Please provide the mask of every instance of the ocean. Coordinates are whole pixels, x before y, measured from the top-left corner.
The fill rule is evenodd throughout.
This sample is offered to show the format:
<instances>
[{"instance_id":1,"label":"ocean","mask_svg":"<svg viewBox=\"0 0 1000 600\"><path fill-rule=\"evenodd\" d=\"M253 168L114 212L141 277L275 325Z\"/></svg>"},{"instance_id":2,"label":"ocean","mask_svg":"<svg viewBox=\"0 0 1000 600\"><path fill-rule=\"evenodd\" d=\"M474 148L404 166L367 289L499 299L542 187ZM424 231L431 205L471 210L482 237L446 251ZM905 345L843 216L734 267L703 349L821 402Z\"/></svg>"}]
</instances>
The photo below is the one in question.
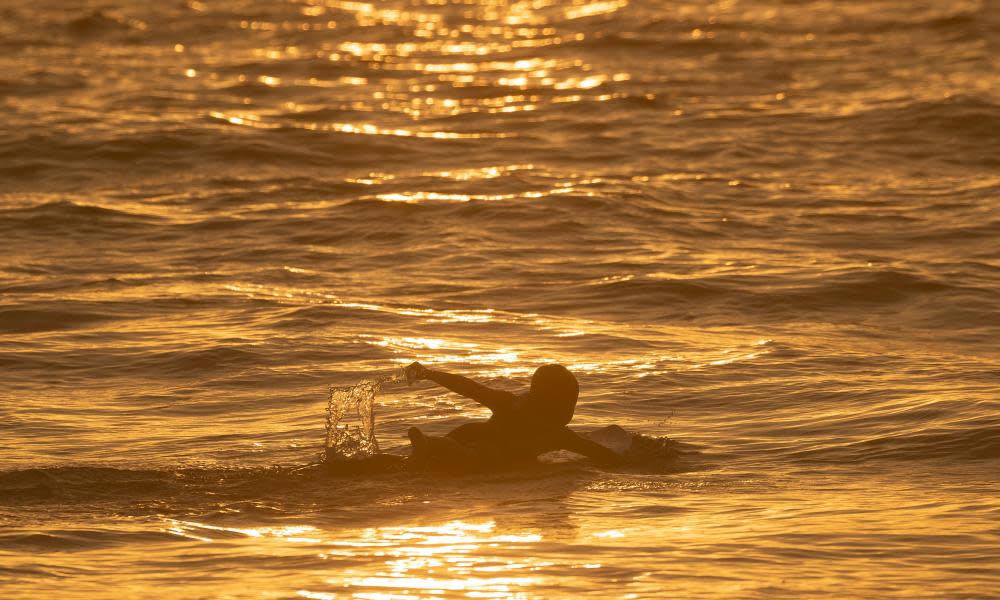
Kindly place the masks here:
<instances>
[{"instance_id":1,"label":"ocean","mask_svg":"<svg viewBox=\"0 0 1000 600\"><path fill-rule=\"evenodd\" d=\"M0 4L0 595L4 598L818 598L1000 598L1000 7L991 0L698 1L612 0L167 0L3 0ZM560 362L576 374L582 390L571 428L584 433L615 423L637 435L647 452L621 467L602 467L566 454L545 456L539 465L500 473L332 472L322 466L328 389L382 377L413 360L511 391L525 390L536 366ZM384 384L374 401L376 437L383 452L406 455L411 425L434 435L488 415L488 410L428 382Z\"/></svg>"}]
</instances>

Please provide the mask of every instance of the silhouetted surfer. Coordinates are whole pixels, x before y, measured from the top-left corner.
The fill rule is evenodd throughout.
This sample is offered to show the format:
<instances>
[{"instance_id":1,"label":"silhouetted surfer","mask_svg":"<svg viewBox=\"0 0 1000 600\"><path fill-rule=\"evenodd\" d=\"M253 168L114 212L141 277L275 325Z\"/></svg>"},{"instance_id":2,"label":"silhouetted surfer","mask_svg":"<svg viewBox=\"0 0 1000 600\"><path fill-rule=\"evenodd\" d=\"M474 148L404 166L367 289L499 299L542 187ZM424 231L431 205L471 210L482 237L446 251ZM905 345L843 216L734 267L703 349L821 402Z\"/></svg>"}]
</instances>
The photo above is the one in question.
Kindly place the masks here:
<instances>
[{"instance_id":1,"label":"silhouetted surfer","mask_svg":"<svg viewBox=\"0 0 1000 600\"><path fill-rule=\"evenodd\" d=\"M624 459L613 451L570 430L567 426L573 415L578 396L578 382L571 372L561 365L551 364L540 367L533 374L529 390L519 395L510 392L493 389L462 376L428 369L416 362L406 368L410 379L431 381L482 404L493 411L489 421L468 423L458 427L442 437L426 435L414 426L407 431L412 445L411 465L466 470L494 470L532 462L542 453L557 450L568 450L585 456L605 465L619 464Z\"/></svg>"}]
</instances>

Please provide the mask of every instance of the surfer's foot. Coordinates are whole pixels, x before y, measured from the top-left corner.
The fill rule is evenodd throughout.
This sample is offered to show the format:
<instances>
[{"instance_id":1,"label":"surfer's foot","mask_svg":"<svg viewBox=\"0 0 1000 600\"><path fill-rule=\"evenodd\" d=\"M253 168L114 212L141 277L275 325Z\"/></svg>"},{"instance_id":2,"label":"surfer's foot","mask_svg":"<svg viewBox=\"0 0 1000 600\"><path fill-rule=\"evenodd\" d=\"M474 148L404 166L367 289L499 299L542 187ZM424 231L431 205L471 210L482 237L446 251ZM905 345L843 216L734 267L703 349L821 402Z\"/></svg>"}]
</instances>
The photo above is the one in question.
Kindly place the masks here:
<instances>
[{"instance_id":1,"label":"surfer's foot","mask_svg":"<svg viewBox=\"0 0 1000 600\"><path fill-rule=\"evenodd\" d=\"M430 453L430 443L426 436L416 427L410 427L407 432L411 445L411 460L416 460L421 461L427 459Z\"/></svg>"}]
</instances>

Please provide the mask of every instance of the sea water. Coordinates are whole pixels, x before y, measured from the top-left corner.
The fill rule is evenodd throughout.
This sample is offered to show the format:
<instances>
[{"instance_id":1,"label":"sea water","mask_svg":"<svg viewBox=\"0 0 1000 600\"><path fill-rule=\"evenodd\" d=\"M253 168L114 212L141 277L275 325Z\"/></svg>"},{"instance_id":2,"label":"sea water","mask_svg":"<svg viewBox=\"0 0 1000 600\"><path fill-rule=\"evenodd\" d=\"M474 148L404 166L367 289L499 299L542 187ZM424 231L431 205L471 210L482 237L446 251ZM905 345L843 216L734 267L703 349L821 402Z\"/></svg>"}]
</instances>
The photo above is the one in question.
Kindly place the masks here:
<instances>
[{"instance_id":1,"label":"sea water","mask_svg":"<svg viewBox=\"0 0 1000 600\"><path fill-rule=\"evenodd\" d=\"M251 1L5 0L0 7L0 592L3 598L506 598L983 598L1000 596L1000 351L1000 81L996 64L1000 11L990 0L732 1L568 0ZM519 393L539 364L562 363L577 375L582 391L572 427L581 433L616 423L664 450L620 468L604 469L563 456L517 472L458 476L394 473L343 477L314 466L324 449L328 391L416 361ZM426 382L383 387L375 399L374 435L382 452L406 455L408 426L434 434L489 415L486 409Z\"/></svg>"},{"instance_id":2,"label":"sea water","mask_svg":"<svg viewBox=\"0 0 1000 600\"><path fill-rule=\"evenodd\" d=\"M378 439L376 433L376 399L384 384L397 381L402 373L397 372L387 375L365 377L354 385L340 386L329 386L326 413L326 437L321 462L329 460L348 460L369 458L379 453Z\"/></svg>"}]
</instances>

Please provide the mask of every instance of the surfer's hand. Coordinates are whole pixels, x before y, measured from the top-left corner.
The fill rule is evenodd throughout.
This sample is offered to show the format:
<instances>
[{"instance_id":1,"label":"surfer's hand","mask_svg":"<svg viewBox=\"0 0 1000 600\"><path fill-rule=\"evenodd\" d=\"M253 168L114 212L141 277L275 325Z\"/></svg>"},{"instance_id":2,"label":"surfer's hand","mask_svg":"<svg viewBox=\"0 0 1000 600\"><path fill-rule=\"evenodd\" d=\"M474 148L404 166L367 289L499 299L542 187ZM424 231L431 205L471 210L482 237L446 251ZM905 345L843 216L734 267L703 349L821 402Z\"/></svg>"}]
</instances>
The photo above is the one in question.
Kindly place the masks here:
<instances>
[{"instance_id":1,"label":"surfer's hand","mask_svg":"<svg viewBox=\"0 0 1000 600\"><path fill-rule=\"evenodd\" d=\"M429 370L418 362L413 362L405 368L405 372L408 384L413 382L423 380L428 378Z\"/></svg>"}]
</instances>

